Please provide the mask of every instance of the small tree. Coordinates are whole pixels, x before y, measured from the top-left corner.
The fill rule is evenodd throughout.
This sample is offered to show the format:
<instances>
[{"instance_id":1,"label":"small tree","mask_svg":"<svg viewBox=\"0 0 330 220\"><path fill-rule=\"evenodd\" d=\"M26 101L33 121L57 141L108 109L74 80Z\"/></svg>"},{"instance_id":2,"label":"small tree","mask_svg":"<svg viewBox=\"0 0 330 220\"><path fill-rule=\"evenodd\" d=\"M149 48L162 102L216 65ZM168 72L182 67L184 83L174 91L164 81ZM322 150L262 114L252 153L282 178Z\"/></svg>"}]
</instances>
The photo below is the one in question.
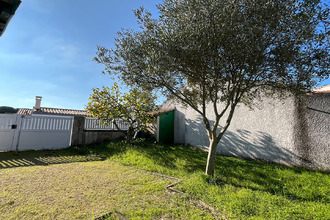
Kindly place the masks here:
<instances>
[{"instance_id":1,"label":"small tree","mask_svg":"<svg viewBox=\"0 0 330 220\"><path fill-rule=\"evenodd\" d=\"M107 124L110 122L112 122L118 130L123 131L118 124L118 120L128 123L128 130L126 134L126 140L127 144L130 144L133 136L137 131L141 130L145 130L147 128L147 124L151 122L152 118L149 112L156 110L155 101L157 97L150 92L146 92L136 88L132 89L127 93L122 94L117 83L114 83L112 88L107 87L103 87L102 91L100 88L93 89L93 94L89 98L90 101L87 106L87 111L93 115L93 117L98 118L103 124Z\"/></svg>"},{"instance_id":2,"label":"small tree","mask_svg":"<svg viewBox=\"0 0 330 220\"><path fill-rule=\"evenodd\" d=\"M237 104L242 103L249 105L263 92L267 91L267 94L284 94L290 92L297 94L303 93L329 76L330 69L329 40L328 42L329 7L318 0L165 0L158 7L160 14L159 19L153 19L150 13L142 8L134 12L141 26L141 31L125 30L118 33L116 49L107 49L99 46L96 61L105 65L107 71L111 74L118 74L128 85L137 85L152 89L161 89L165 95L175 97L185 105L189 106L201 115L210 141L206 170L206 175L213 175L215 156L218 144L231 123ZM215 120L212 124L205 108L211 103Z\"/></svg>"}]
</instances>

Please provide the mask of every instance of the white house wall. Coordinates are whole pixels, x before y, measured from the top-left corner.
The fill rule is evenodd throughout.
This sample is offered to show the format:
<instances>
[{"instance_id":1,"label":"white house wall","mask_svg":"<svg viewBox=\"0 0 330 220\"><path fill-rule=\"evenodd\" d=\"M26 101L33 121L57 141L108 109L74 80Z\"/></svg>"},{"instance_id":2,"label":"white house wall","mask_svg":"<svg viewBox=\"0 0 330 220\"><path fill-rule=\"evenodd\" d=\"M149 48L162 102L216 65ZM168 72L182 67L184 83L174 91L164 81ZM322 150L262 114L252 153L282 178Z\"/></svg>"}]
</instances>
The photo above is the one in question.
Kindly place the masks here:
<instances>
[{"instance_id":1,"label":"white house wall","mask_svg":"<svg viewBox=\"0 0 330 220\"><path fill-rule=\"evenodd\" d=\"M302 130L298 135L302 136L304 140L302 141L301 145L305 147L302 151L306 158L314 164L317 168L330 170L330 93L322 93L320 94L315 94L307 96L304 103L302 103L305 110L305 114L302 118L302 124L304 119L306 120L306 131ZM307 133L309 135L303 135Z\"/></svg>"},{"instance_id":2,"label":"white house wall","mask_svg":"<svg viewBox=\"0 0 330 220\"><path fill-rule=\"evenodd\" d=\"M297 98L291 97L284 100L280 100L271 98L265 98L252 109L240 104L235 111L233 119L229 128L220 142L217 149L217 153L224 155L244 158L261 160L288 165L309 167L313 168L330 169L329 154L329 114L317 112L312 113L308 109L304 115L298 108ZM197 146L204 149L208 149L209 141L201 116L191 108L183 106L172 100L169 100L161 107L168 108L176 106L175 128L174 129L175 134L174 138L175 143L183 143ZM207 114L211 123L214 122L213 106L207 106ZM323 100L323 105L327 106L320 109L329 112L329 95L328 98ZM304 145L304 139L302 137L307 135L308 139L313 145ZM318 106L321 101L315 101L314 105ZM312 128L318 123L318 130ZM298 121L303 121L303 124L299 124ZM320 127L319 124L327 124ZM222 125L226 118L225 114ZM309 119L304 121L304 117ZM311 128L313 131L308 133Z\"/></svg>"}]
</instances>

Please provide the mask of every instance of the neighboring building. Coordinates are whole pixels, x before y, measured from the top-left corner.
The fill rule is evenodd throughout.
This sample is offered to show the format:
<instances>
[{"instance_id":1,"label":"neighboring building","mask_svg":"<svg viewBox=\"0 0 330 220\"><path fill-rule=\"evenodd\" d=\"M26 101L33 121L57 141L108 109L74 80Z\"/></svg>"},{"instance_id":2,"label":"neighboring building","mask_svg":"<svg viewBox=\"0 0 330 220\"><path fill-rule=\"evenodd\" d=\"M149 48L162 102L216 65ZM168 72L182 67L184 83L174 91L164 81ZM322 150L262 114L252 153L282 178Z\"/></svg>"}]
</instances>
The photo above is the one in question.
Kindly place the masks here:
<instances>
[{"instance_id":1,"label":"neighboring building","mask_svg":"<svg viewBox=\"0 0 330 220\"><path fill-rule=\"evenodd\" d=\"M266 97L252 109L240 104L237 108L230 126L218 146L217 153L224 155L271 162L293 166L300 166L317 169L330 170L330 85L314 89L312 93L307 94L304 98L300 99L294 97L290 97L284 100L278 100ZM197 112L190 108L186 108L174 100L168 100L163 104L162 109L175 108L174 142L177 143L194 145L204 149L208 149L209 141L201 117ZM210 121L214 120L213 116L212 107L206 108L210 117Z\"/></svg>"},{"instance_id":2,"label":"neighboring building","mask_svg":"<svg viewBox=\"0 0 330 220\"><path fill-rule=\"evenodd\" d=\"M21 2L20 0L0 0L0 37L2 36L11 19L14 15Z\"/></svg>"},{"instance_id":3,"label":"neighboring building","mask_svg":"<svg viewBox=\"0 0 330 220\"><path fill-rule=\"evenodd\" d=\"M42 96L36 96L36 103L33 109L21 108L18 110L17 114L26 115L41 115L39 114L46 115L52 115L71 116L89 116L88 112L84 110L80 110L66 109L57 108L41 107Z\"/></svg>"}]
</instances>

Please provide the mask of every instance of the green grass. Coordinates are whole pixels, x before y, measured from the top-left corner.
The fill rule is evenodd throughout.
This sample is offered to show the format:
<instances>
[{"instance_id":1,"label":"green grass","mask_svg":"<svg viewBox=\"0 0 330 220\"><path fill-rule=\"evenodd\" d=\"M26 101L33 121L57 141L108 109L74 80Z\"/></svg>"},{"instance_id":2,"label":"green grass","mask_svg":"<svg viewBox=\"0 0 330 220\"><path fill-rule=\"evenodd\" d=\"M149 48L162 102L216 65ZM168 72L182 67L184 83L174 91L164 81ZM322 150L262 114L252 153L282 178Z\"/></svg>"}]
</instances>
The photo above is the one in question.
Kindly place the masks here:
<instances>
[{"instance_id":1,"label":"green grass","mask_svg":"<svg viewBox=\"0 0 330 220\"><path fill-rule=\"evenodd\" d=\"M51 151L35 151L23 152L16 156L11 153L0 153L0 219L90 219L112 212L118 211L130 219L211 219L216 217L198 205L198 201L202 200L222 213L230 219L330 219L330 178L329 173L242 160L237 158L221 157L216 157L216 174L213 178L203 175L206 161L207 153L190 146L168 146L142 141L135 141L129 148L122 142L112 142L102 145L78 147L65 150ZM176 182L175 179L164 177L140 170L150 171L176 177L183 181L174 187L185 192L184 194L170 193L165 190L166 185ZM109 215L107 219L116 219L114 215Z\"/></svg>"},{"instance_id":2,"label":"green grass","mask_svg":"<svg viewBox=\"0 0 330 220\"><path fill-rule=\"evenodd\" d=\"M301 168L292 168L273 164L269 164L227 157L216 157L216 174L213 178L203 175L206 161L207 153L190 146L168 146L138 141L130 147L126 147L122 142L113 142L105 145L78 148L77 151L81 153L92 153L112 161L150 171L178 177L184 180L177 188L185 192L192 198L197 199L201 199L210 205L216 208L223 213L229 218L238 219L330 219L330 178L329 173L313 171Z\"/></svg>"},{"instance_id":3,"label":"green grass","mask_svg":"<svg viewBox=\"0 0 330 220\"><path fill-rule=\"evenodd\" d=\"M116 215L106 214L118 212L130 219L186 219L213 218L210 214L197 207L188 197L166 191L164 187L177 181L172 178L164 177L132 168L110 161L95 160L96 156L92 156L76 155L68 149L58 151L37 151L21 152L17 157L12 153L0 153L0 163L8 165L0 167L0 219L93 219L104 215L109 217L104 219L119 219ZM33 161L45 161L40 164L32 164Z\"/></svg>"}]
</instances>

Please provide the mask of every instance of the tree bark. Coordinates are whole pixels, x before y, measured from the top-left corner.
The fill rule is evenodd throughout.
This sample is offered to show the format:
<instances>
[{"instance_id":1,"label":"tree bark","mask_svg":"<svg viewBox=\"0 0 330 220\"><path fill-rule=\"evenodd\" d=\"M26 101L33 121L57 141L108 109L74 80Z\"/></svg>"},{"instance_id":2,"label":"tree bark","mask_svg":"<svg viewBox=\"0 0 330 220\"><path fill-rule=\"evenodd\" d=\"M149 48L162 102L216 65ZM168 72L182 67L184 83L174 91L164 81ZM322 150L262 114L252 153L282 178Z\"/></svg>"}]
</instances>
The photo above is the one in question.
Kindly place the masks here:
<instances>
[{"instance_id":1,"label":"tree bark","mask_svg":"<svg viewBox=\"0 0 330 220\"><path fill-rule=\"evenodd\" d=\"M207 162L205 174L208 175L212 176L214 175L215 159L217 147L218 144L222 138L224 134L230 125L236 106L238 102L238 100L236 100L236 102L231 105L231 109L228 116L225 126L222 129L218 136L216 134L216 130L218 126L218 122L220 122L217 120L213 131L212 132L212 136L209 135L210 144L209 147Z\"/></svg>"},{"instance_id":2,"label":"tree bark","mask_svg":"<svg viewBox=\"0 0 330 220\"><path fill-rule=\"evenodd\" d=\"M215 159L216 154L217 146L218 143L217 138L214 138L210 140L210 142L208 154L207 163L205 173L207 175L213 176L214 175Z\"/></svg>"},{"instance_id":3,"label":"tree bark","mask_svg":"<svg viewBox=\"0 0 330 220\"><path fill-rule=\"evenodd\" d=\"M127 132L126 138L126 142L129 146L131 144L132 138L134 134L134 130L130 128L129 128Z\"/></svg>"}]
</instances>

